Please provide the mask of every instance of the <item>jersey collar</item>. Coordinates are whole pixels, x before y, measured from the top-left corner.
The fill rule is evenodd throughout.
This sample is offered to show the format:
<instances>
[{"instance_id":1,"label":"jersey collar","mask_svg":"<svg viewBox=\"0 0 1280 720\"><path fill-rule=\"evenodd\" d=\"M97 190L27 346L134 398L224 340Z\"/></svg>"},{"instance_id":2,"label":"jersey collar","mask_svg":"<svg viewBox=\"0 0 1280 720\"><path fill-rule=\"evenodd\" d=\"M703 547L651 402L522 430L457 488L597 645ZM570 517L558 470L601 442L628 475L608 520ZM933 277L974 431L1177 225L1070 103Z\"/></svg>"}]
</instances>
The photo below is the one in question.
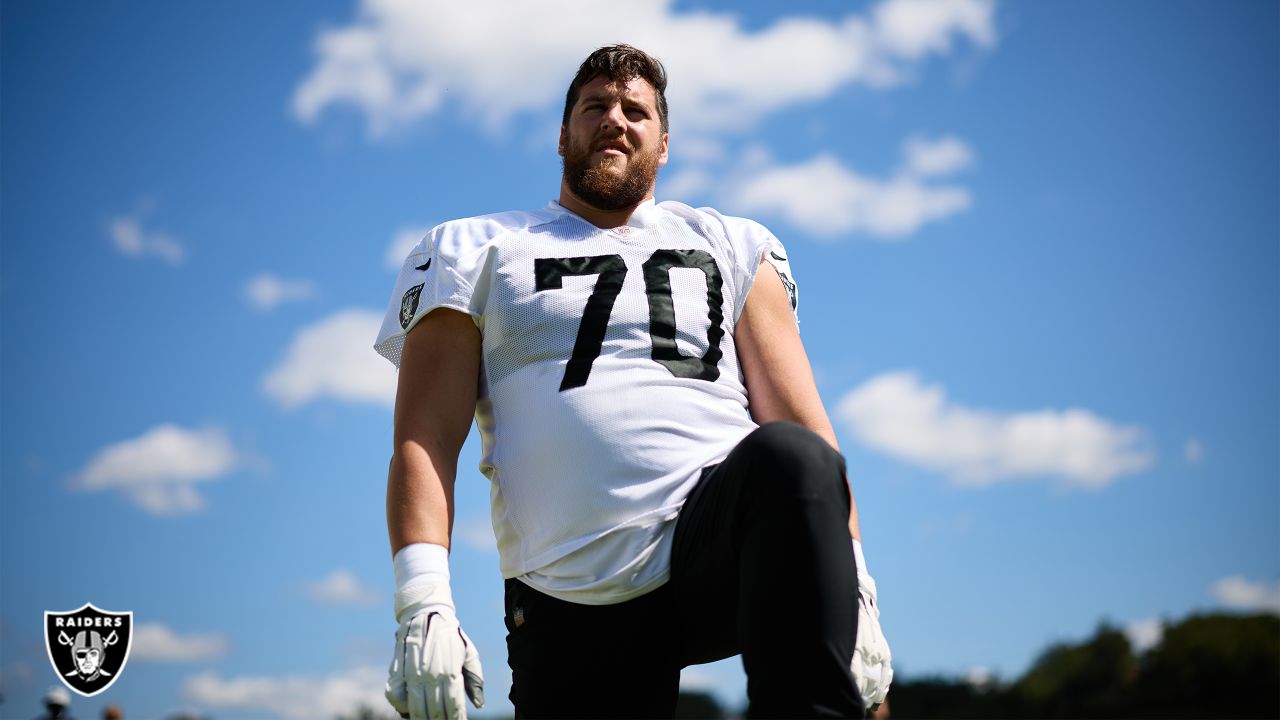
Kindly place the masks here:
<instances>
[{"instance_id":1,"label":"jersey collar","mask_svg":"<svg viewBox=\"0 0 1280 720\"><path fill-rule=\"evenodd\" d=\"M650 227L657 223L661 213L654 198L650 198L637 206L624 226L639 229ZM560 204L557 200L552 199L546 207L553 212L567 214L581 221L590 225L589 221Z\"/></svg>"}]
</instances>

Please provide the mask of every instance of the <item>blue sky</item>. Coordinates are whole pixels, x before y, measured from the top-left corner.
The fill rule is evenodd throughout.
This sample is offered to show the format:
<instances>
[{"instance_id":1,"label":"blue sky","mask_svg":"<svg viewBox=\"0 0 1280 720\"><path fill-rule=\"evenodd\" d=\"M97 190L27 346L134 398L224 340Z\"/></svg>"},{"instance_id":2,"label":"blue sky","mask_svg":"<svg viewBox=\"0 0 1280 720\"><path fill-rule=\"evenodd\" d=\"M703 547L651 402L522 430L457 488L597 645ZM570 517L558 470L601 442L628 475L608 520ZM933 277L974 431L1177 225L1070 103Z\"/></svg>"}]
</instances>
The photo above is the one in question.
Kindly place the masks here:
<instances>
[{"instance_id":1,"label":"blue sky","mask_svg":"<svg viewBox=\"0 0 1280 720\"><path fill-rule=\"evenodd\" d=\"M30 717L54 678L43 649L42 612L94 605L134 612L139 631L127 670L106 694L73 706L85 718L109 701L142 719L189 707L219 718L308 717L379 699L394 628L383 502L395 374L370 348L407 242L446 218L543 205L559 187L555 140L564 88L583 55L602 43L632 41L665 59L671 72L672 162L660 176L657 195L759 219L787 243L800 286L802 333L849 467L898 672L1017 676L1048 642L1085 638L1104 619L1149 643L1160 621L1206 610L1280 610L1280 127L1277 5L1261 0L1008 3L887 1L875 3L650 2L569 12L556 3L435 7L406 2L3 4L0 22L0 483L0 717ZM474 437L461 459L453 571L461 618L484 660L492 712L509 711L498 568ZM686 671L685 682L741 703L742 671L733 660Z\"/></svg>"}]
</instances>

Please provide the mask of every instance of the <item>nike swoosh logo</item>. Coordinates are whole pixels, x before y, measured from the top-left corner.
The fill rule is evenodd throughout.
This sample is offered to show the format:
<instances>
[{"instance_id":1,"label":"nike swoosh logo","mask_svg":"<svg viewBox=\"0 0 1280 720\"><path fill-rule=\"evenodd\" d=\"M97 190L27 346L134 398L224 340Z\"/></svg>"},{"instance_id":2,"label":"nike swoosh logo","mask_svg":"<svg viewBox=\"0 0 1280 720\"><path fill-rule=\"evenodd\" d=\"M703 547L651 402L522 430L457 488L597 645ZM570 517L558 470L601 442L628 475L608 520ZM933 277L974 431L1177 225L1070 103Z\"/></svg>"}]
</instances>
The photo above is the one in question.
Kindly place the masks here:
<instances>
[{"instance_id":1,"label":"nike swoosh logo","mask_svg":"<svg viewBox=\"0 0 1280 720\"><path fill-rule=\"evenodd\" d=\"M770 256L780 261L787 261L787 258L779 255L776 252L770 251Z\"/></svg>"},{"instance_id":2,"label":"nike swoosh logo","mask_svg":"<svg viewBox=\"0 0 1280 720\"><path fill-rule=\"evenodd\" d=\"M428 258L426 262L422 265L414 267L416 270L423 271L427 270L431 264L431 258Z\"/></svg>"}]
</instances>

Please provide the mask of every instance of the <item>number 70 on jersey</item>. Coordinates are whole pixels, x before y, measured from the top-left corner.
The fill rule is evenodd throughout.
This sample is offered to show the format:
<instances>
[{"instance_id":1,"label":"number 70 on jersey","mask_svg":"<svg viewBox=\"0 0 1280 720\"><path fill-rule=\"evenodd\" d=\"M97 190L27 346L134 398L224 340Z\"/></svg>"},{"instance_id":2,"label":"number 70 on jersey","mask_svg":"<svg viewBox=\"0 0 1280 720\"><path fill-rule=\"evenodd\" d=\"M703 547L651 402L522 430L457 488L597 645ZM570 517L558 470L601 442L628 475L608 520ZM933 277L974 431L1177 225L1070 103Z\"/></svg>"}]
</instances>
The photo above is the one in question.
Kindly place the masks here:
<instances>
[{"instance_id":1,"label":"number 70 on jersey","mask_svg":"<svg viewBox=\"0 0 1280 720\"><path fill-rule=\"evenodd\" d=\"M663 249L654 252L642 266L649 312L652 359L665 367L676 377L714 381L719 377L718 363L722 356L720 342L723 337L722 277L713 257L707 251ZM629 268L620 254L561 258L539 258L534 261L535 291L561 290L564 276L599 275L584 309L571 356L567 364L559 390L563 391L586 385L594 361L600 353L613 307ZM706 277L709 326L707 332L708 350L700 357L683 356L676 346L676 322L670 275L671 268L689 268L701 270Z\"/></svg>"}]
</instances>

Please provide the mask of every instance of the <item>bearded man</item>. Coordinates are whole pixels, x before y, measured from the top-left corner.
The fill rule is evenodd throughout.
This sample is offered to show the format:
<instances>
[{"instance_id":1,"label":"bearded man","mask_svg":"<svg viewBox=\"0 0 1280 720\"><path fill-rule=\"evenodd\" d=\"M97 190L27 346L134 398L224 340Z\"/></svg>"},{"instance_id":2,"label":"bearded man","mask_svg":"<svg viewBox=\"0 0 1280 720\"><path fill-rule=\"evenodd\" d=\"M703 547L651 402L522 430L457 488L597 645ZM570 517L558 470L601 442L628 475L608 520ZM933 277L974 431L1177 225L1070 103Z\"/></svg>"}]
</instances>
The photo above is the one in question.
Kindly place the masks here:
<instances>
[{"instance_id":1,"label":"bearded man","mask_svg":"<svg viewBox=\"0 0 1280 720\"><path fill-rule=\"evenodd\" d=\"M516 717L672 717L682 667L742 654L752 717L857 717L884 698L892 674L872 582L862 557L857 513L831 424L818 394L796 325L797 296L786 249L757 222L653 198L656 173L668 161L667 79L660 62L634 47L619 45L597 49L581 65L567 92L559 145L564 169L559 198L538 211L502 213L444 223L431 231L406 258L375 348L400 367L386 505L400 624L386 694L393 707L407 718L465 718L465 699L483 705L483 678L475 647L461 629L451 597L448 560L457 459L473 416L483 439L482 473L490 480L493 522L506 589L505 618Z\"/></svg>"}]
</instances>

